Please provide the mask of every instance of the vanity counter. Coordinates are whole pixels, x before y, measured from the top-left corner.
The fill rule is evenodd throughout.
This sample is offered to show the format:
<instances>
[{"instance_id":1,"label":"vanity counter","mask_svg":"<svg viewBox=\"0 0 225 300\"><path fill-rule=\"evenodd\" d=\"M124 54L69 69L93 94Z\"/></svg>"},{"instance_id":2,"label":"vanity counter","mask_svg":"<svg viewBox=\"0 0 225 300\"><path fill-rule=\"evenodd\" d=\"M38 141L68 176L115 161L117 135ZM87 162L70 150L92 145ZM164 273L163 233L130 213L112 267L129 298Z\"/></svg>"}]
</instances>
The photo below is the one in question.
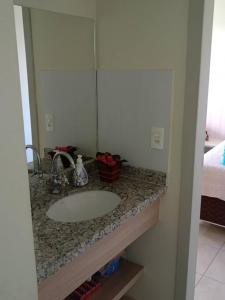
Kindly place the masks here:
<instances>
[{"instance_id":1,"label":"vanity counter","mask_svg":"<svg viewBox=\"0 0 225 300\"><path fill-rule=\"evenodd\" d=\"M164 194L166 187L166 176L164 173L130 167L124 167L120 179L113 183L105 183L100 181L96 172L89 174L89 182L87 186L80 188L70 188L66 194L54 195L50 194L45 179L40 179L34 176L30 178L31 201L36 262L37 274L39 284L47 278L52 275L65 265L69 263L76 257L85 251L97 242L117 229L120 225L125 223L130 217L135 216L151 205ZM122 200L118 207L106 215L92 220L75 223L67 223L57 222L47 217L46 212L52 204L69 194L81 192L90 190L101 190L114 192L120 196Z\"/></svg>"}]
</instances>

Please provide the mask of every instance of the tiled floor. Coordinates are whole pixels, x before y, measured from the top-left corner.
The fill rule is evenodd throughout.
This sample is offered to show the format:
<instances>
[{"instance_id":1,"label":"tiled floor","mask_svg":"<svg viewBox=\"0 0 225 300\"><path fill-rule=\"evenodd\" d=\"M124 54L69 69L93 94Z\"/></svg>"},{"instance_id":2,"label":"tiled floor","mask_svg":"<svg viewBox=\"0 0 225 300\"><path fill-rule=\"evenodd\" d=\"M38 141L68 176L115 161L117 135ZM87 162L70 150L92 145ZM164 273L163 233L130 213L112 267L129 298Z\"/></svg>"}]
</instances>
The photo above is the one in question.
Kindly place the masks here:
<instances>
[{"instance_id":1,"label":"tiled floor","mask_svg":"<svg viewBox=\"0 0 225 300\"><path fill-rule=\"evenodd\" d=\"M204 222L200 222L199 240L198 253L196 275L195 300L225 300L225 228L218 227Z\"/></svg>"}]
</instances>

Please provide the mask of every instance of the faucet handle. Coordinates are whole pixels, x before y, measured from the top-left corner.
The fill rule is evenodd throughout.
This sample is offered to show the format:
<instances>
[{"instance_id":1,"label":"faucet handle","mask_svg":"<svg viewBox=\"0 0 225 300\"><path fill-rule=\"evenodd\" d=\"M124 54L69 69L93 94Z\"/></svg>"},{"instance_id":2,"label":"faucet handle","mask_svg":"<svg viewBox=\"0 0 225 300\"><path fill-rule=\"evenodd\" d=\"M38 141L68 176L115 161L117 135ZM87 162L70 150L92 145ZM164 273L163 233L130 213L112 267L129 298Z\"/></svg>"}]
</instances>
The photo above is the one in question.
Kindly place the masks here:
<instances>
[{"instance_id":1,"label":"faucet handle","mask_svg":"<svg viewBox=\"0 0 225 300\"><path fill-rule=\"evenodd\" d=\"M52 175L52 193L55 194L59 194L61 191L61 181L58 174L54 173Z\"/></svg>"},{"instance_id":2,"label":"faucet handle","mask_svg":"<svg viewBox=\"0 0 225 300\"><path fill-rule=\"evenodd\" d=\"M64 188L69 185L69 181L66 175L63 172L59 174L55 173L52 174L52 192L53 194L57 194L61 193Z\"/></svg>"},{"instance_id":3,"label":"faucet handle","mask_svg":"<svg viewBox=\"0 0 225 300\"><path fill-rule=\"evenodd\" d=\"M69 181L66 175L65 175L63 166L62 161L60 156L62 156L66 157L69 161L73 169L75 169L75 164L72 157L68 154L69 153L57 151L54 156L52 160L52 164L53 186L53 193L60 193L68 184L69 186Z\"/></svg>"},{"instance_id":4,"label":"faucet handle","mask_svg":"<svg viewBox=\"0 0 225 300\"><path fill-rule=\"evenodd\" d=\"M69 181L66 175L64 174L65 173L61 174L61 183L64 187L65 186L69 185Z\"/></svg>"}]
</instances>

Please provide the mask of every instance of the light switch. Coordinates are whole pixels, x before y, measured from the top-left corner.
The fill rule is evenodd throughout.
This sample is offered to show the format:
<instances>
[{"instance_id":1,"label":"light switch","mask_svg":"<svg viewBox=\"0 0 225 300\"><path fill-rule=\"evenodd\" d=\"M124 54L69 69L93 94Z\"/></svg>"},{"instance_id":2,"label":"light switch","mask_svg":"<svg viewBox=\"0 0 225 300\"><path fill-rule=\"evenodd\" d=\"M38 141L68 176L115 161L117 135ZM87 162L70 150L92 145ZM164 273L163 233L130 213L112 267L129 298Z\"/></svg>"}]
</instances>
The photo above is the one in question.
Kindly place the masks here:
<instances>
[{"instance_id":1,"label":"light switch","mask_svg":"<svg viewBox=\"0 0 225 300\"><path fill-rule=\"evenodd\" d=\"M164 128L154 127L152 127L151 134L151 148L154 149L163 150L164 146Z\"/></svg>"},{"instance_id":2,"label":"light switch","mask_svg":"<svg viewBox=\"0 0 225 300\"><path fill-rule=\"evenodd\" d=\"M53 132L54 130L54 117L52 113L49 113L45 114L45 115L46 131L49 132Z\"/></svg>"}]
</instances>

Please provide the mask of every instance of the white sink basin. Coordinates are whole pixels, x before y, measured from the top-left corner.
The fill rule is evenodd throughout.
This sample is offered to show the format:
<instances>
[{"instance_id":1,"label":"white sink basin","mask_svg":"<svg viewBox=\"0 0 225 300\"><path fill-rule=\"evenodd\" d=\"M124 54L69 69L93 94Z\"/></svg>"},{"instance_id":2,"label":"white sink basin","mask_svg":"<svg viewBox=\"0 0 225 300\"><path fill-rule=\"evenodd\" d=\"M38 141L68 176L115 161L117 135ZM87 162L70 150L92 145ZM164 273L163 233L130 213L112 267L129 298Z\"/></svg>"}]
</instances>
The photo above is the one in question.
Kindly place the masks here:
<instances>
[{"instance_id":1,"label":"white sink basin","mask_svg":"<svg viewBox=\"0 0 225 300\"><path fill-rule=\"evenodd\" d=\"M67 222L76 222L88 220L99 217L103 216L117 207L121 200L121 198L116 194L111 192L103 191L86 191L88 192L83 192L71 195L62 199L61 199L52 205L47 212L47 216L51 219L56 221Z\"/></svg>"}]
</instances>

